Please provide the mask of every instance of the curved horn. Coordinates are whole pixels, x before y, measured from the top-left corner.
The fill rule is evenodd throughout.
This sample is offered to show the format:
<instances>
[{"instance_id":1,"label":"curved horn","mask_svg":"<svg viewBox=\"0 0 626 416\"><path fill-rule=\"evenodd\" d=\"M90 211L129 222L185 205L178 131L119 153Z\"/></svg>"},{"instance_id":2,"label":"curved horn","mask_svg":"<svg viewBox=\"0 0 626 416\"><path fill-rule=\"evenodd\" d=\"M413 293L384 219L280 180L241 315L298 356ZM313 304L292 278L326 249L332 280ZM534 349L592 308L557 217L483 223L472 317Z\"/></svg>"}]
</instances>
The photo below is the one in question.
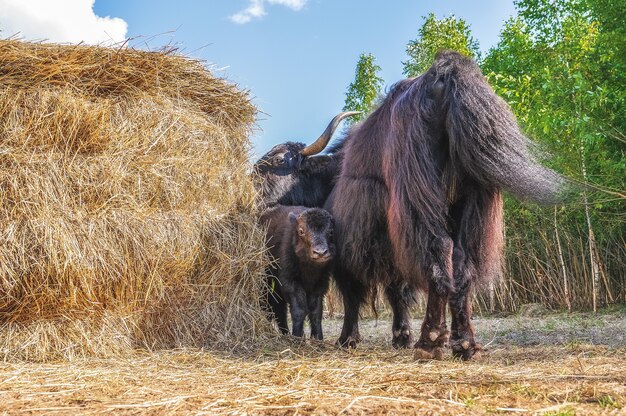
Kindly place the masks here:
<instances>
[{"instance_id":1,"label":"curved horn","mask_svg":"<svg viewBox=\"0 0 626 416\"><path fill-rule=\"evenodd\" d=\"M350 111L346 112L343 112L334 117L320 137L317 140L300 151L301 156L309 156L317 154L321 152L326 146L330 140L335 130L343 119L355 115L362 113L359 111Z\"/></svg>"}]
</instances>

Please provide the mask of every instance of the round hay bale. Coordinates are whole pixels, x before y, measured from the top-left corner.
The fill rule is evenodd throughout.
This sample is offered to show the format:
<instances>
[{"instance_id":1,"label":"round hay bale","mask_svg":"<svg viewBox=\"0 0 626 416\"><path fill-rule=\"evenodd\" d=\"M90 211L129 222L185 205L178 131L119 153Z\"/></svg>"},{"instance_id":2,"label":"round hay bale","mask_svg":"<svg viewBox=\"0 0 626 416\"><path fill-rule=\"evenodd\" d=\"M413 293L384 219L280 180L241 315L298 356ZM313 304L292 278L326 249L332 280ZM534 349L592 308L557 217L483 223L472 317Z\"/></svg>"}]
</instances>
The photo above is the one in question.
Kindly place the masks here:
<instances>
[{"instance_id":1,"label":"round hay bale","mask_svg":"<svg viewBox=\"0 0 626 416\"><path fill-rule=\"evenodd\" d=\"M265 263L263 233L255 224L254 190L249 175L248 138L256 113L246 93L213 75L200 63L167 51L154 52L86 46L63 46L0 40L0 352L6 357L34 360L117 354L139 348L205 347L241 348L266 332L268 327L258 303Z\"/></svg>"}]
</instances>

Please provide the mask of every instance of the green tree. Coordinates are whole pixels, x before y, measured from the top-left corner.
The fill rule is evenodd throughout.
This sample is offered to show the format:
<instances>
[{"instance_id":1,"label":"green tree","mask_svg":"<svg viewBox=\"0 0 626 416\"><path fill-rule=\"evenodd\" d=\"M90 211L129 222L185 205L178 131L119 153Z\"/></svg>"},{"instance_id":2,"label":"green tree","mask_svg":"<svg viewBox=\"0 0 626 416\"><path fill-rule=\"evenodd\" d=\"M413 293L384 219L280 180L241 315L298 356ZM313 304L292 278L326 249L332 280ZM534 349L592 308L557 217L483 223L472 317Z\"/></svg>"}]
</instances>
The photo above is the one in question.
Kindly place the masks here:
<instances>
[{"instance_id":1,"label":"green tree","mask_svg":"<svg viewBox=\"0 0 626 416\"><path fill-rule=\"evenodd\" d=\"M370 53L362 53L359 58L356 68L354 81L348 87L343 111L361 111L362 114L350 118L345 121L351 125L363 119L374 109L377 99L381 94L384 81L378 74L381 69L375 62L375 57Z\"/></svg>"},{"instance_id":2,"label":"green tree","mask_svg":"<svg viewBox=\"0 0 626 416\"><path fill-rule=\"evenodd\" d=\"M432 13L426 17L424 22L418 32L418 38L414 40L409 41L406 50L409 59L403 63L403 73L408 76L416 76L420 74L430 67L437 52L446 49L454 50L460 53L475 59L479 58L479 49L478 42L472 37L470 27L463 19L452 16L441 19L437 19L435 15Z\"/></svg>"},{"instance_id":3,"label":"green tree","mask_svg":"<svg viewBox=\"0 0 626 416\"><path fill-rule=\"evenodd\" d=\"M539 141L551 153L550 164L557 170L585 184L580 190L580 203L567 205L554 212L511 200L507 201L507 237L518 241L534 254L524 254L526 258L543 257L542 264L552 265L549 270L563 270L564 277L586 275L587 279L571 285L576 290L593 287L588 296L578 296L573 303L579 306L592 306L624 297L624 215L626 164L624 157L626 138L626 106L624 82L624 37L623 7L607 7L611 0L518 0L516 4L519 16L508 21L501 33L498 45L490 51L482 63L483 70L498 93L506 99L529 135ZM558 245L563 240L565 247L559 265L546 257L551 250L546 231L552 224ZM518 249L511 259L521 256ZM558 299L559 293L551 298Z\"/></svg>"}]
</instances>

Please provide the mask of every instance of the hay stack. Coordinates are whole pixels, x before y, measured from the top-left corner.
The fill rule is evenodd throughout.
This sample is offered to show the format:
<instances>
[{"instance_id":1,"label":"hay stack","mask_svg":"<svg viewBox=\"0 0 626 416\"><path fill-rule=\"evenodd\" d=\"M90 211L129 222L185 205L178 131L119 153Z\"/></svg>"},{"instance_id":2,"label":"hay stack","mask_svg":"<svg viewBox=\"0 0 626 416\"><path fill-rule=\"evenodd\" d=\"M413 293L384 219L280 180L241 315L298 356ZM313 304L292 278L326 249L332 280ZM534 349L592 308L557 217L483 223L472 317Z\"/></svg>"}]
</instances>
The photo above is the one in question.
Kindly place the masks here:
<instances>
[{"instance_id":1,"label":"hay stack","mask_svg":"<svg viewBox=\"0 0 626 416\"><path fill-rule=\"evenodd\" d=\"M123 353L136 347L163 348L186 346L234 347L244 345L267 328L257 303L263 265L263 234L254 225L254 191L248 175L248 135L256 113L246 93L210 74L201 64L170 52L144 52L130 49L34 44L10 40L0 42L0 352L3 356L37 360Z\"/></svg>"}]
</instances>

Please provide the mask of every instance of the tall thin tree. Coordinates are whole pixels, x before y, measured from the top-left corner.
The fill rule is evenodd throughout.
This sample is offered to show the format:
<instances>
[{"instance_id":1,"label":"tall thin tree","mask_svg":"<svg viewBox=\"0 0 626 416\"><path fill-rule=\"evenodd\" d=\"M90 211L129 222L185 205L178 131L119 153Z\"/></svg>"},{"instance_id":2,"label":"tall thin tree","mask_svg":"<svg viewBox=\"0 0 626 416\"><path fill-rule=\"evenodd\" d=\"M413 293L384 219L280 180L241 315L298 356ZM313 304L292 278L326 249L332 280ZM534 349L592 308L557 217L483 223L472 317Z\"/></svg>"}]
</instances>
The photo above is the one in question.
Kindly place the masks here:
<instances>
[{"instance_id":1,"label":"tall thin tree","mask_svg":"<svg viewBox=\"0 0 626 416\"><path fill-rule=\"evenodd\" d=\"M475 59L479 59L479 47L478 43L471 35L470 25L461 18L457 18L453 15L438 20L432 12L426 17L424 22L418 32L418 37L414 40L409 41L406 50L408 56L408 60L404 62L403 73L410 77L417 76L426 70L432 63L435 56L438 51L447 49L454 50L460 53Z\"/></svg>"},{"instance_id":2,"label":"tall thin tree","mask_svg":"<svg viewBox=\"0 0 626 416\"><path fill-rule=\"evenodd\" d=\"M377 99L381 94L384 81L378 74L381 69L375 62L375 57L370 53L362 53L359 58L355 72L355 79L348 87L343 111L362 111L361 115L346 119L346 123L354 123L363 119L374 109Z\"/></svg>"}]
</instances>

